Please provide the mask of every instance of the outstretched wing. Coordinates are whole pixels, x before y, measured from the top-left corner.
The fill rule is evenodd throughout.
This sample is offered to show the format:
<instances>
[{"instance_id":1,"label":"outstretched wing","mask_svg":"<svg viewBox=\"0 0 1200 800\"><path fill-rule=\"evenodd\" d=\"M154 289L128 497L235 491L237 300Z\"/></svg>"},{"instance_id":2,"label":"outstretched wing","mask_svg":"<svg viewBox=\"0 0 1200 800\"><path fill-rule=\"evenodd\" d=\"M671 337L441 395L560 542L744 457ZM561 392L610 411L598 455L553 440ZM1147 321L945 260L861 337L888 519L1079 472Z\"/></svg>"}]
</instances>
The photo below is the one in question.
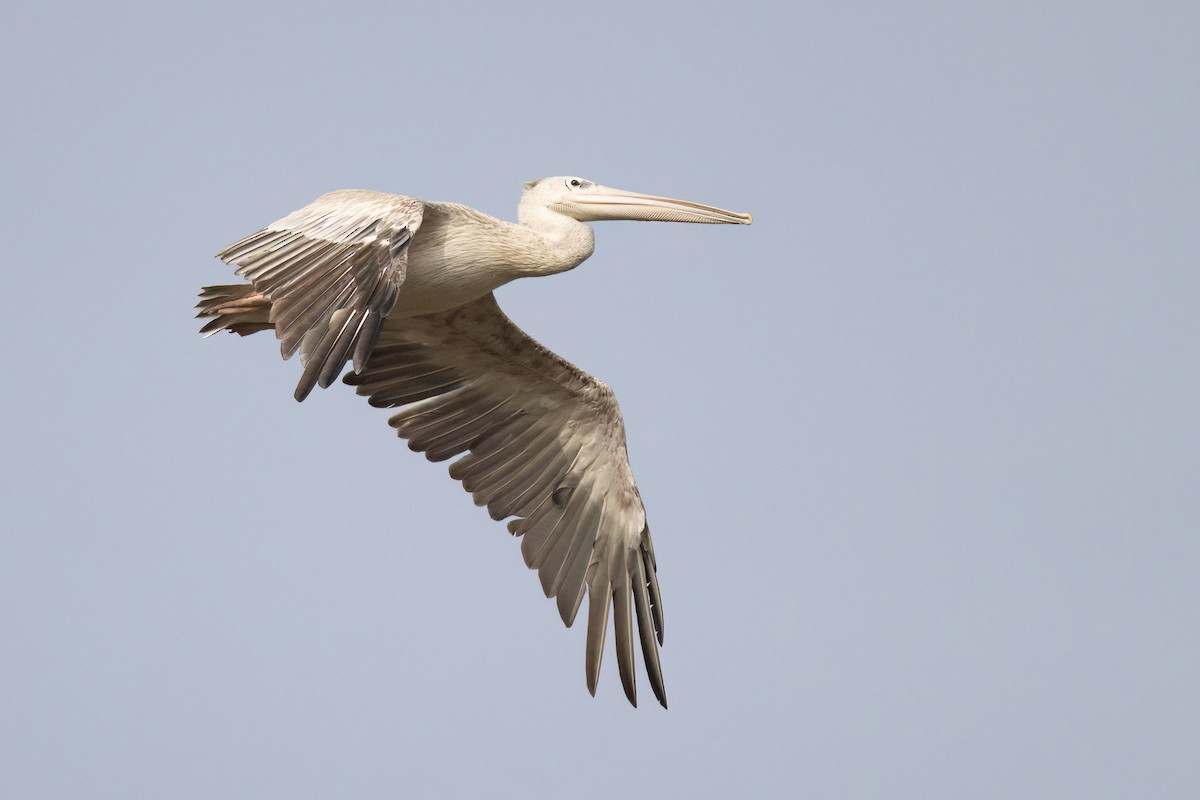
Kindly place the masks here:
<instances>
[{"instance_id":1,"label":"outstretched wing","mask_svg":"<svg viewBox=\"0 0 1200 800\"><path fill-rule=\"evenodd\" d=\"M411 446L435 462L468 453L450 466L450 472L496 520L515 516L507 528L523 538L522 553L528 566L537 570L546 596L555 597L564 624L572 625L586 592L589 597L586 668L588 691L595 693L610 612L613 608L619 672L627 698L636 706L632 618L636 617L646 668L657 699L667 706L657 648L662 640L662 614L654 554L643 505L628 462L623 422L615 398L609 387L550 352L516 327L502 312L491 294L448 312L388 321L383 327L370 362L362 371L344 378L377 407L403 407L389 422Z\"/></svg>"},{"instance_id":2,"label":"outstretched wing","mask_svg":"<svg viewBox=\"0 0 1200 800\"><path fill-rule=\"evenodd\" d=\"M299 349L305 369L294 396L302 401L316 385L328 387L352 358L355 372L361 372L372 352L385 318L394 306L406 273L407 247L422 221L423 203L403 196L363 190L340 190L321 196L316 201L223 250L218 256L231 265L271 302L270 322L274 324L285 360Z\"/></svg>"}]
</instances>

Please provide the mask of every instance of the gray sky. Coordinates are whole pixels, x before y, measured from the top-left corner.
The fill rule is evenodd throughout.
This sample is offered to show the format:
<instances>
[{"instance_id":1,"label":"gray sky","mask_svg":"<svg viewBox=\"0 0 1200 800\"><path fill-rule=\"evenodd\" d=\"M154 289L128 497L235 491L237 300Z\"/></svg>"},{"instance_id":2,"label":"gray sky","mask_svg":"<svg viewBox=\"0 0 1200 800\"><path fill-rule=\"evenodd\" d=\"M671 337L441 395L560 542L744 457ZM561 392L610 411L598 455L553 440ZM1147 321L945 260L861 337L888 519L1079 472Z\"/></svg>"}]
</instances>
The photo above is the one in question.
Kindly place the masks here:
<instances>
[{"instance_id":1,"label":"gray sky","mask_svg":"<svg viewBox=\"0 0 1200 800\"><path fill-rule=\"evenodd\" d=\"M702 4L204 4L182 9L150 2L10 8L0 29L5 145L0 161L7 288L0 295L0 333L6 367L0 593L0 795L25 798L655 797L1188 798L1200 795L1200 420L1200 13L1194 3ZM377 412L341 385L294 403L297 369L268 337L199 339L191 309L198 286L230 280L215 251L333 188L364 187L463 203L513 219L522 181L559 173L755 213L752 228L599 223L597 255L575 272L503 288L500 303L534 337L615 387L626 417L631 456L654 531L666 618L663 665L672 709L626 706L610 653L595 700L584 687L582 624L565 631L512 540L436 466L406 451Z\"/></svg>"}]
</instances>

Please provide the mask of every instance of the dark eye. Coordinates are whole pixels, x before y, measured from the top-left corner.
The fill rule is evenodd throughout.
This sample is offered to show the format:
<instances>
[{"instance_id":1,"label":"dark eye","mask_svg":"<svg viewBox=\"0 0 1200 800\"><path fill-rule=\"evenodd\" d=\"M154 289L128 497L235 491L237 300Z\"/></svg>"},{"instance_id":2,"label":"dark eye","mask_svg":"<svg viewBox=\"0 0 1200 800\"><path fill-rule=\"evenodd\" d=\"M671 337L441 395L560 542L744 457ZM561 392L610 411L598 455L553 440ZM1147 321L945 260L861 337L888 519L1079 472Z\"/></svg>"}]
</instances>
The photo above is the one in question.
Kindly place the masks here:
<instances>
[{"instance_id":1,"label":"dark eye","mask_svg":"<svg viewBox=\"0 0 1200 800\"><path fill-rule=\"evenodd\" d=\"M580 179L571 179L569 182L569 186L576 188L580 187L582 185Z\"/></svg>"}]
</instances>

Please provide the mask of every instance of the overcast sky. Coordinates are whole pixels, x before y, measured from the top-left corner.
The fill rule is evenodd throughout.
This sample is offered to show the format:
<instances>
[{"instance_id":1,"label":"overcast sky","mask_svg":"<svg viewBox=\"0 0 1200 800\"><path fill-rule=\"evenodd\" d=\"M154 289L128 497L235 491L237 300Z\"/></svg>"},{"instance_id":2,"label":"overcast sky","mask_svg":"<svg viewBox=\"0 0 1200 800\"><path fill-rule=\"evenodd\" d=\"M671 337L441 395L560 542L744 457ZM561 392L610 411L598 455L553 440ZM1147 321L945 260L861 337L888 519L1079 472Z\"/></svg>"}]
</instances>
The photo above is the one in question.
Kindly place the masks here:
<instances>
[{"instance_id":1,"label":"overcast sky","mask_svg":"<svg viewBox=\"0 0 1200 800\"><path fill-rule=\"evenodd\" d=\"M13 798L648 797L1191 798L1200 796L1200 12L1196 3L540 3L392 3L25 4L5 11L0 37L5 143L0 159L5 288L0 297L5 382L0 570L0 795ZM294 403L299 363L282 361L270 336L199 338L192 310L198 286L232 280L216 251L333 188L363 187L461 203L513 220L523 181L559 173L754 213L753 227L598 223L596 254L575 272L502 288L499 302L530 334L615 388L626 418L631 458L654 532L666 619L662 659L671 710L655 705L639 664L641 709L627 706L610 652L594 700L585 689L583 624L565 630L511 537L436 466L409 452L375 411L341 384Z\"/></svg>"}]
</instances>

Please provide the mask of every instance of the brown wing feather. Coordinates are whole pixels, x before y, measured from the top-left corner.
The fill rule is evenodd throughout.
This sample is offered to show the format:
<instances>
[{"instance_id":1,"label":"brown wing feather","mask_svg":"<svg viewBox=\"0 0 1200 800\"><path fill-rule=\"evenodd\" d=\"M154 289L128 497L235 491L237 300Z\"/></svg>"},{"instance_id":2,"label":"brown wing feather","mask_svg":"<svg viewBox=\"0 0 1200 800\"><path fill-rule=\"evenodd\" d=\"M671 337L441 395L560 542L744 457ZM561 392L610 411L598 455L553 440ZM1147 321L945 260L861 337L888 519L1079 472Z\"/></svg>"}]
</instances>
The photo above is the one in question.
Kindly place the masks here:
<instances>
[{"instance_id":1,"label":"brown wing feather","mask_svg":"<svg viewBox=\"0 0 1200 800\"><path fill-rule=\"evenodd\" d=\"M610 388L542 347L508 320L490 295L448 312L384 322L372 358L361 371L344 378L376 406L404 406L389 421L412 448L437 461L460 455L449 471L496 520L515 515L507 528L523 538L522 553L527 565L537 570L547 597L556 597L564 624L572 625L585 594L590 595L585 669L589 691L596 689L610 605L614 612L618 665L626 696L636 705L633 625L636 620L647 672L657 699L667 705L657 646L662 640L661 604L645 512L628 463L622 418Z\"/></svg>"},{"instance_id":2,"label":"brown wing feather","mask_svg":"<svg viewBox=\"0 0 1200 800\"><path fill-rule=\"evenodd\" d=\"M371 356L384 320L395 304L405 276L408 245L421 223L423 204L411 198L361 190L344 190L326 194L307 206L226 248L218 256L238 269L271 304L270 321L274 325L285 359L299 350L305 369L295 394L302 401L317 384L326 388L352 359L355 371L361 371Z\"/></svg>"}]
</instances>

